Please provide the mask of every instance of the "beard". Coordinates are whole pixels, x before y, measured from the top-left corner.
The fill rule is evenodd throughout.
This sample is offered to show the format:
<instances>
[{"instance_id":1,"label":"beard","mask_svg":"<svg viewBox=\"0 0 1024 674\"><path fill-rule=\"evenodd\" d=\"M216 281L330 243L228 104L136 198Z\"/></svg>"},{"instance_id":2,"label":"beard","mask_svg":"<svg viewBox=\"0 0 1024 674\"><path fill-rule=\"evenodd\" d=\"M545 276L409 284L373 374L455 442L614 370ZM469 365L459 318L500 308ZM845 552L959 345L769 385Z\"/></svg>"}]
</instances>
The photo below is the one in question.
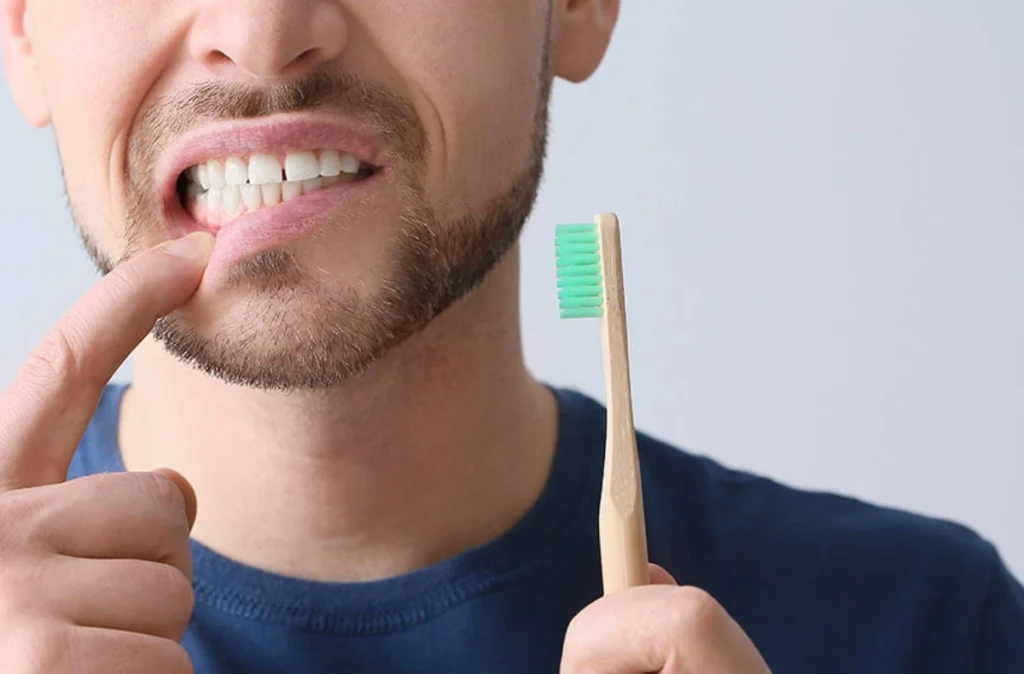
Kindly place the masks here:
<instances>
[{"instance_id":1,"label":"beard","mask_svg":"<svg viewBox=\"0 0 1024 674\"><path fill-rule=\"evenodd\" d=\"M214 377L233 384L266 390L309 391L334 387L359 376L398 345L424 329L430 321L475 289L516 243L534 204L542 177L547 143L548 113L552 79L548 49L543 50L529 161L511 179L511 186L474 212L442 219L425 194L422 177L429 150L426 133L411 104L393 92L351 76L316 74L283 87L255 91L212 84L154 104L141 114L129 138L126 167L129 201L124 236L127 243L124 259L138 250L148 223L157 221L159 210L150 176L167 143L196 124L196 120L246 118L304 110L331 110L367 121L381 132L401 168L396 172L406 198L375 293L362 295L353 288L328 290L288 247L263 252L233 266L228 279L229 288L246 291L252 300L245 322L208 336L177 312L159 319L152 334L172 356ZM78 218L74 218L86 251L103 274L116 265L92 240Z\"/></svg>"}]
</instances>

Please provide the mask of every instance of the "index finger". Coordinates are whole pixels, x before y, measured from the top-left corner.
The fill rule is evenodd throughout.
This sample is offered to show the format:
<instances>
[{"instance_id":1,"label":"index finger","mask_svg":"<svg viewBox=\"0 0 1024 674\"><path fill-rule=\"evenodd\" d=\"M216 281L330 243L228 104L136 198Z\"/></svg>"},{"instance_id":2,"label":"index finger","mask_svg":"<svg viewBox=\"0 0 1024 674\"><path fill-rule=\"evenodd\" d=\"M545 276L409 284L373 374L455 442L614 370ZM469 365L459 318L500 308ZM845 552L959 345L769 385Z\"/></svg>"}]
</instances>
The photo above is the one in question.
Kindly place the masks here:
<instances>
[{"instance_id":1,"label":"index finger","mask_svg":"<svg viewBox=\"0 0 1024 674\"><path fill-rule=\"evenodd\" d=\"M159 319L187 301L197 289L212 249L213 239L208 233L196 233L149 250L127 261L108 274L74 305L30 356L16 378L0 398L0 491L63 482L72 456L94 412L105 385Z\"/></svg>"}]
</instances>

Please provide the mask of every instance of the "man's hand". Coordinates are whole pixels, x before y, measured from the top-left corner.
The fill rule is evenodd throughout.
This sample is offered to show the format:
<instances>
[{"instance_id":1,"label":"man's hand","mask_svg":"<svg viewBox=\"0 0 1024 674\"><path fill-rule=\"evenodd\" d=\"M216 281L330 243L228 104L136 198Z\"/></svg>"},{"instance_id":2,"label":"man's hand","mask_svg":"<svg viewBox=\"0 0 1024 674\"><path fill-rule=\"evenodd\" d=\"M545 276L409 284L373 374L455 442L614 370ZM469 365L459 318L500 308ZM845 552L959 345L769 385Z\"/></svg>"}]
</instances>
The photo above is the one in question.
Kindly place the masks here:
<instances>
[{"instance_id":1,"label":"man's hand","mask_svg":"<svg viewBox=\"0 0 1024 674\"><path fill-rule=\"evenodd\" d=\"M651 564L650 573L652 585L628 589L602 598L584 609L570 624L565 642L560 674L771 674L756 648L740 627L710 595L696 588L679 586L664 569Z\"/></svg>"},{"instance_id":2,"label":"man's hand","mask_svg":"<svg viewBox=\"0 0 1024 674\"><path fill-rule=\"evenodd\" d=\"M195 516L195 494L184 478L171 471L93 476L64 483L68 466L108 380L152 328L156 320L186 302L196 291L213 245L210 235L197 234L143 253L119 266L79 301L29 358L16 379L0 399L0 670L6 674L115 674L119 673L186 674L193 670L181 643L193 606L189 532Z\"/></svg>"}]
</instances>

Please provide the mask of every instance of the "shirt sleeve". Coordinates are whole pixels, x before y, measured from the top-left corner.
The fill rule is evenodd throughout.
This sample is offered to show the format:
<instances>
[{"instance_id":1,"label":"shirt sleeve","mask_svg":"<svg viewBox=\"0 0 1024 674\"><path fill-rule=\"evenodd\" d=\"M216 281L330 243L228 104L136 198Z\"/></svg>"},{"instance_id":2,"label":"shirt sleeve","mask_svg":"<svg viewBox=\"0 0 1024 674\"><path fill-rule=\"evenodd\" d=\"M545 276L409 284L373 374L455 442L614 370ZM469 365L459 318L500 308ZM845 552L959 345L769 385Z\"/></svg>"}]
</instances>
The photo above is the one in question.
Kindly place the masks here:
<instances>
[{"instance_id":1,"label":"shirt sleeve","mask_svg":"<svg viewBox=\"0 0 1024 674\"><path fill-rule=\"evenodd\" d=\"M982 610L975 650L975 674L1012 674L1024 672L1024 586L1011 573L993 548L993 569L986 599Z\"/></svg>"}]
</instances>

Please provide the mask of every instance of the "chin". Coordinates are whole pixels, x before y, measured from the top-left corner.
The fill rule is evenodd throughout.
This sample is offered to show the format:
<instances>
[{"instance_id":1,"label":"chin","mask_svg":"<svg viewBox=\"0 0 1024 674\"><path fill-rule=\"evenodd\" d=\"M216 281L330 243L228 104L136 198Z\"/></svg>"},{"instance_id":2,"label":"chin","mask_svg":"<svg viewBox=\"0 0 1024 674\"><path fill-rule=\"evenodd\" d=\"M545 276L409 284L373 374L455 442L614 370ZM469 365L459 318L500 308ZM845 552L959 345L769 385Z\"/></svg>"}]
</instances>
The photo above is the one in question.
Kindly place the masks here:
<instances>
[{"instance_id":1,"label":"chin","mask_svg":"<svg viewBox=\"0 0 1024 674\"><path fill-rule=\"evenodd\" d=\"M189 304L159 322L153 334L172 355L215 377L230 383L265 389L318 389L333 386L362 372L390 346L387 342L396 334L373 313L372 306L350 292L332 296L301 289L288 288L272 292L198 294Z\"/></svg>"}]
</instances>

